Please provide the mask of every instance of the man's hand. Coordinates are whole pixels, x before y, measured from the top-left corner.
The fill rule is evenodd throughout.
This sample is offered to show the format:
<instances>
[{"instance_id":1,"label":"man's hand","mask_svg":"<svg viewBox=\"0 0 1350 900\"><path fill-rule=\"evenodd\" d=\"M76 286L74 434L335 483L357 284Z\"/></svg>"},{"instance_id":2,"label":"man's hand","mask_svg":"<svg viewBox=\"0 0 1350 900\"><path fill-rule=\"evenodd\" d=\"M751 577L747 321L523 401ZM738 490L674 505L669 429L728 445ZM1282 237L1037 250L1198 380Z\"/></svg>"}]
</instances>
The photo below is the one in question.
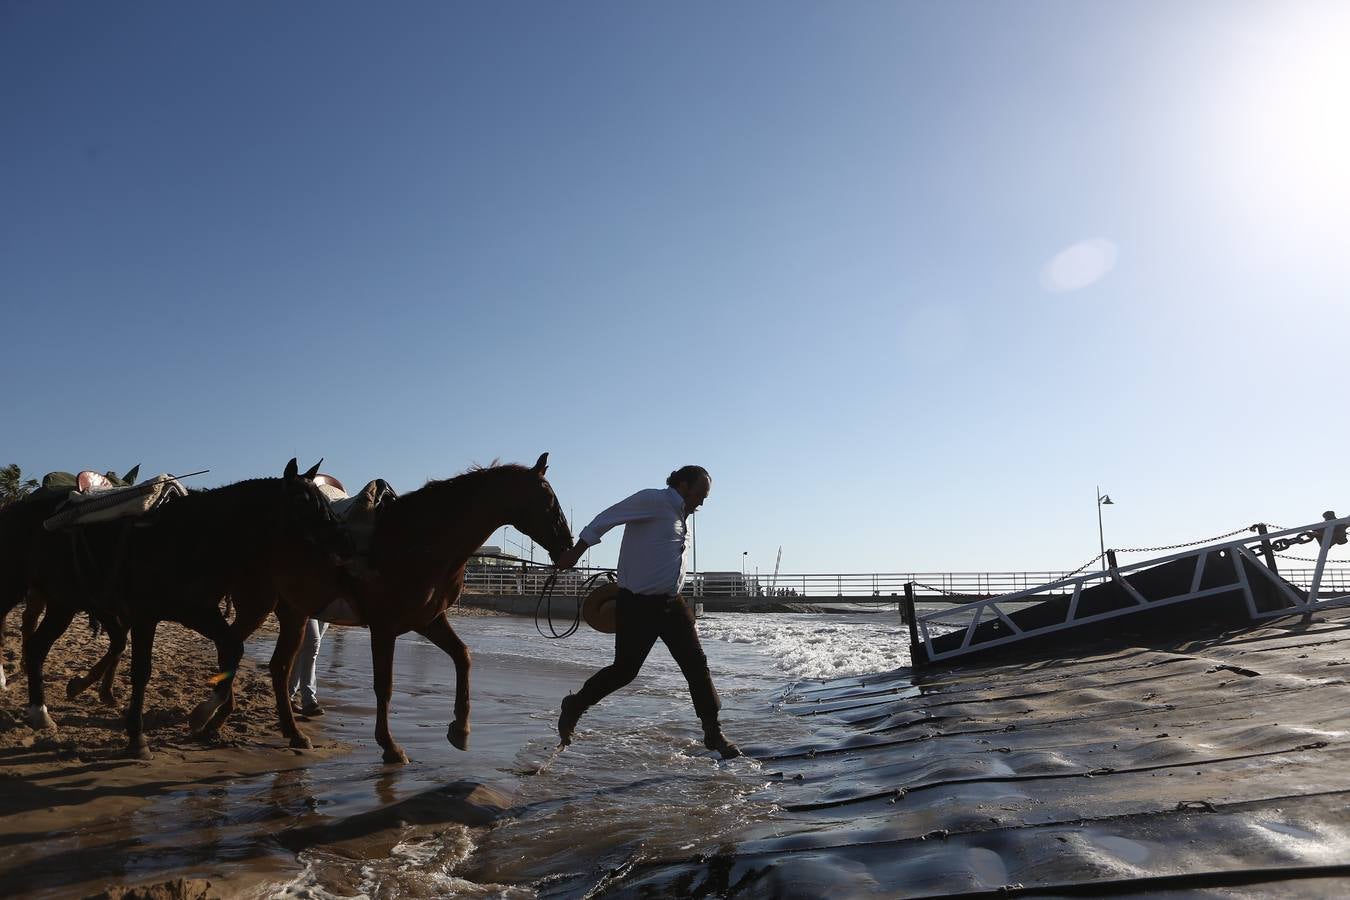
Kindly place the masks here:
<instances>
[{"instance_id":1,"label":"man's hand","mask_svg":"<svg viewBox=\"0 0 1350 900\"><path fill-rule=\"evenodd\" d=\"M560 569L569 569L575 567L580 558L588 546L584 541L579 541L571 549L560 554L555 561L555 565Z\"/></svg>"}]
</instances>

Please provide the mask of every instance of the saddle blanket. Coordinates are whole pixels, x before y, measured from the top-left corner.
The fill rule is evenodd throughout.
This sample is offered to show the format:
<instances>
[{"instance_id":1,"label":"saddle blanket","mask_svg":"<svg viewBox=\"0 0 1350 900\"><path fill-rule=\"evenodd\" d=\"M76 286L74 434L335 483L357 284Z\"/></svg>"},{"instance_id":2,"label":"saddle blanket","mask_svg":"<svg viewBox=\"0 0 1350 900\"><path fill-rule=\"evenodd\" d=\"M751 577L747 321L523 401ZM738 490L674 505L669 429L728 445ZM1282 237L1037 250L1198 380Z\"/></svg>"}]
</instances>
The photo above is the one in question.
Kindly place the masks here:
<instances>
[{"instance_id":1,"label":"saddle blanket","mask_svg":"<svg viewBox=\"0 0 1350 900\"><path fill-rule=\"evenodd\" d=\"M100 522L141 515L173 497L186 495L187 491L176 478L164 473L132 487L119 486L104 476L94 472L81 472L77 478L77 488L70 492L59 510L44 522L44 527L51 532L70 525Z\"/></svg>"}]
</instances>

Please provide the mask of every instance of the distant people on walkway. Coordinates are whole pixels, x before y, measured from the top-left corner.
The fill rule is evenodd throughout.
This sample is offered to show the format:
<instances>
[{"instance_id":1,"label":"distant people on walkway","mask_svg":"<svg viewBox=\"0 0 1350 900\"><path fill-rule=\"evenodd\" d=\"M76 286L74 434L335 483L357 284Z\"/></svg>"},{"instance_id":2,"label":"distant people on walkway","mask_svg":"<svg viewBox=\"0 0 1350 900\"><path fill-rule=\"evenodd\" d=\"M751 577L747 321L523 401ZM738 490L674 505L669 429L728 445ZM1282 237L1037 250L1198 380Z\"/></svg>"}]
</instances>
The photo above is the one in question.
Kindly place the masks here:
<instances>
[{"instance_id":1,"label":"distant people on walkway","mask_svg":"<svg viewBox=\"0 0 1350 900\"><path fill-rule=\"evenodd\" d=\"M322 716L324 711L317 698L317 659L324 635L330 624L311 618L306 621L304 639L293 665L289 685L291 705L294 712L310 717Z\"/></svg>"},{"instance_id":2,"label":"distant people on walkway","mask_svg":"<svg viewBox=\"0 0 1350 900\"><path fill-rule=\"evenodd\" d=\"M666 488L641 490L600 513L581 533L575 546L556 560L560 569L573 568L587 549L598 544L605 533L619 525L625 526L619 555L614 662L591 676L578 693L563 698L558 726L561 747L570 743L578 720L590 706L633 681L658 638L663 640L688 682L695 711L702 724L705 746L727 760L740 755L740 750L723 735L719 719L720 703L696 629L694 615L679 593L685 580L685 557L688 540L686 517L698 509L710 492L710 475L702 466L685 466L669 475Z\"/></svg>"}]
</instances>

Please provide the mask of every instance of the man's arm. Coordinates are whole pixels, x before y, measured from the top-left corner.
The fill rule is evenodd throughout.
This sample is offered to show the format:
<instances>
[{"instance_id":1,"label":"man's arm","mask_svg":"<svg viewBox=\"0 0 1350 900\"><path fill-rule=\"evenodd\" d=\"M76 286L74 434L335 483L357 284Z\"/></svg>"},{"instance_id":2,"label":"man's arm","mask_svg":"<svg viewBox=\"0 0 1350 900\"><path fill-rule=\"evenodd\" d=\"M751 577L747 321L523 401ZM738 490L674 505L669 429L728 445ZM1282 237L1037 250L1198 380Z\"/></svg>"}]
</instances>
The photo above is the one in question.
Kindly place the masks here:
<instances>
[{"instance_id":1,"label":"man's arm","mask_svg":"<svg viewBox=\"0 0 1350 900\"><path fill-rule=\"evenodd\" d=\"M600 539L606 532L619 525L651 518L657 511L651 497L652 491L644 490L636 493L603 511L582 531L573 549L561 555L556 564L560 568L573 568L585 550L600 543Z\"/></svg>"}]
</instances>

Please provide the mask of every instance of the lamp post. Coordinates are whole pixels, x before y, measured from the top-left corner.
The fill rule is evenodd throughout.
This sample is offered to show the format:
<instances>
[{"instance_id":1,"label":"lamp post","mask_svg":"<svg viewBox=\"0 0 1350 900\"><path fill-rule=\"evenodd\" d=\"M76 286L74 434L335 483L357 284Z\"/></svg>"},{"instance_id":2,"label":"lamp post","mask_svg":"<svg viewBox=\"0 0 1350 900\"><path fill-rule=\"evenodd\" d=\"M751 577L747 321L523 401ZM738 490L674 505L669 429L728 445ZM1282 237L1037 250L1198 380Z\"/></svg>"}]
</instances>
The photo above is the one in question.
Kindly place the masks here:
<instances>
[{"instance_id":1,"label":"lamp post","mask_svg":"<svg viewBox=\"0 0 1350 900\"><path fill-rule=\"evenodd\" d=\"M1100 492L1100 486L1096 487L1096 499L1099 524L1099 545L1101 553L1101 565L1102 571L1106 571L1106 553L1104 545L1104 535L1102 519L1101 507L1105 505L1115 505L1109 495L1105 495Z\"/></svg>"},{"instance_id":2,"label":"lamp post","mask_svg":"<svg viewBox=\"0 0 1350 900\"><path fill-rule=\"evenodd\" d=\"M743 551L742 558L742 580L741 584L742 590L747 592L745 579L748 551Z\"/></svg>"}]
</instances>

